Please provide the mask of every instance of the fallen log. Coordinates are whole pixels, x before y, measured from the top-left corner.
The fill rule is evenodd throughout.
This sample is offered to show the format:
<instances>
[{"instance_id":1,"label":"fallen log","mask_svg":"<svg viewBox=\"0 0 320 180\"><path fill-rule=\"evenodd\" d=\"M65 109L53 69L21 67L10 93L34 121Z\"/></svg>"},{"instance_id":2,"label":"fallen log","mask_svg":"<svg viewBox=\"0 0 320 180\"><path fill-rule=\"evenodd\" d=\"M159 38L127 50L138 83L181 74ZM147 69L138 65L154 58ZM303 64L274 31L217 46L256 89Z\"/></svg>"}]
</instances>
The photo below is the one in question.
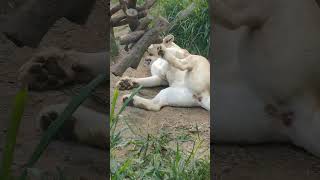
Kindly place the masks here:
<instances>
[{"instance_id":1,"label":"fallen log","mask_svg":"<svg viewBox=\"0 0 320 180\"><path fill-rule=\"evenodd\" d=\"M112 15L119 11L120 9L121 11L121 7L122 8L120 3L115 4L112 8L111 6L110 13Z\"/></svg>"},{"instance_id":2,"label":"fallen log","mask_svg":"<svg viewBox=\"0 0 320 180\"><path fill-rule=\"evenodd\" d=\"M148 30L148 26L151 22L154 19L152 18L153 17L147 16L145 17L140 20L140 24L139 25L135 31L144 30L144 31ZM129 45L125 47L125 50L128 51L129 49L133 49L131 48L136 44L137 40L133 42L130 43L132 44L127 44ZM133 68L135 68L134 66Z\"/></svg>"},{"instance_id":3,"label":"fallen log","mask_svg":"<svg viewBox=\"0 0 320 180\"><path fill-rule=\"evenodd\" d=\"M128 24L128 23L127 19L124 19L118 22L110 22L112 23L111 26L112 27L124 26L124 25Z\"/></svg>"},{"instance_id":4,"label":"fallen log","mask_svg":"<svg viewBox=\"0 0 320 180\"><path fill-rule=\"evenodd\" d=\"M190 15L195 8L195 4L194 2L191 4L185 9L181 11L177 14L175 19L171 22L170 23L170 27L166 30L167 32L171 30L178 22L184 19Z\"/></svg>"},{"instance_id":5,"label":"fallen log","mask_svg":"<svg viewBox=\"0 0 320 180\"><path fill-rule=\"evenodd\" d=\"M128 1L126 0L119 0L119 2L124 13L125 12L126 12L127 9L127 5Z\"/></svg>"},{"instance_id":6,"label":"fallen log","mask_svg":"<svg viewBox=\"0 0 320 180\"><path fill-rule=\"evenodd\" d=\"M151 16L147 16L145 17L140 19L139 25L136 29L136 31L142 30L146 30L147 29L149 24L150 24L153 19Z\"/></svg>"},{"instance_id":7,"label":"fallen log","mask_svg":"<svg viewBox=\"0 0 320 180\"><path fill-rule=\"evenodd\" d=\"M135 0L128 0L128 3L127 4L128 8L135 9L136 7L136 5L137 1Z\"/></svg>"},{"instance_id":8,"label":"fallen log","mask_svg":"<svg viewBox=\"0 0 320 180\"><path fill-rule=\"evenodd\" d=\"M145 1L144 5L140 6L139 6L136 8L138 11L150 9L156 2L156 0L145 0Z\"/></svg>"},{"instance_id":9,"label":"fallen log","mask_svg":"<svg viewBox=\"0 0 320 180\"><path fill-rule=\"evenodd\" d=\"M133 43L137 41L142 37L145 32L144 30L141 30L137 31L131 32L125 35L121 36L119 42L120 40L120 45L127 45L131 43Z\"/></svg>"},{"instance_id":10,"label":"fallen log","mask_svg":"<svg viewBox=\"0 0 320 180\"><path fill-rule=\"evenodd\" d=\"M164 31L169 27L169 23L165 18L159 17L156 23L154 28L152 28L145 33L127 55L116 64L111 67L111 70L113 74L117 76L121 76L126 70L129 67L133 64L139 64L140 61L144 54L146 50L150 45L155 43L156 40L158 40L159 34Z\"/></svg>"},{"instance_id":11,"label":"fallen log","mask_svg":"<svg viewBox=\"0 0 320 180\"><path fill-rule=\"evenodd\" d=\"M129 9L126 12L127 18L131 31L134 31L139 25L138 11L135 9L131 9L133 8Z\"/></svg>"},{"instance_id":12,"label":"fallen log","mask_svg":"<svg viewBox=\"0 0 320 180\"><path fill-rule=\"evenodd\" d=\"M147 31L139 40L127 55L122 58L119 62L111 67L111 71L114 75L118 76L122 76L122 75L126 70L128 67L137 68L144 54L148 47L152 44L157 44L162 42L161 37L159 40L160 33L165 32L167 32L179 22L191 14L195 7L195 3L193 3L190 5L184 10L178 13L175 20L170 23L164 18L160 17L159 18L156 23L154 27Z\"/></svg>"},{"instance_id":13,"label":"fallen log","mask_svg":"<svg viewBox=\"0 0 320 180\"><path fill-rule=\"evenodd\" d=\"M113 16L112 16L110 20L111 24L114 24L123 20L126 19L126 14L125 13L121 11L120 13Z\"/></svg>"},{"instance_id":14,"label":"fallen log","mask_svg":"<svg viewBox=\"0 0 320 180\"><path fill-rule=\"evenodd\" d=\"M125 25L129 23L127 18L125 14L124 13L120 15L115 17L111 18L110 23L111 21L111 26L114 27ZM138 12L138 19L140 19L147 16L147 11L142 11Z\"/></svg>"}]
</instances>

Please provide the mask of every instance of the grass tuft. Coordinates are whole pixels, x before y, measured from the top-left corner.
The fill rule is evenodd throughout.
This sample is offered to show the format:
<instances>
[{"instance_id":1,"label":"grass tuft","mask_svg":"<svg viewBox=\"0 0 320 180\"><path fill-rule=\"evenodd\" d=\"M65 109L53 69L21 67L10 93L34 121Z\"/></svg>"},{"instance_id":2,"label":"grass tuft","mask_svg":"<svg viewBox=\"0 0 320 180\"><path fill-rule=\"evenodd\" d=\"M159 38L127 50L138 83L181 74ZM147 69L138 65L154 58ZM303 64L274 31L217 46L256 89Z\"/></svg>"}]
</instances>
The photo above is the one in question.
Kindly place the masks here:
<instances>
[{"instance_id":1,"label":"grass tuft","mask_svg":"<svg viewBox=\"0 0 320 180\"><path fill-rule=\"evenodd\" d=\"M110 138L111 147L110 151L111 161L111 180L130 179L157 179L161 180L164 179L185 180L189 179L200 180L210 179L210 168L209 155L200 151L204 141L200 136L193 138L188 134L184 133L174 136L167 131L161 129L159 134L155 135L139 136L132 131L127 122L124 122L129 128L121 128L117 127L118 122L125 119L118 116L124 111L120 111L115 115L114 111L118 96L119 90L115 89L111 106L111 114L112 114L110 123L111 131ZM180 146L186 142L190 142L194 145L189 153ZM123 138L121 134L129 129L133 135L132 138ZM123 155L117 155L118 151L125 149L128 151L124 158ZM141 87L139 87L128 100L128 101L139 91ZM124 104L120 109L124 109L128 104Z\"/></svg>"},{"instance_id":2,"label":"grass tuft","mask_svg":"<svg viewBox=\"0 0 320 180\"><path fill-rule=\"evenodd\" d=\"M192 14L185 19L181 21L172 28L169 32L175 36L175 40L178 45L186 49L193 54L198 54L208 58L209 49L210 35L210 21L209 17L208 4L207 0L159 0L155 11L162 16L166 17L169 22L173 21L181 10L186 9L191 3L195 3L195 8Z\"/></svg>"}]
</instances>

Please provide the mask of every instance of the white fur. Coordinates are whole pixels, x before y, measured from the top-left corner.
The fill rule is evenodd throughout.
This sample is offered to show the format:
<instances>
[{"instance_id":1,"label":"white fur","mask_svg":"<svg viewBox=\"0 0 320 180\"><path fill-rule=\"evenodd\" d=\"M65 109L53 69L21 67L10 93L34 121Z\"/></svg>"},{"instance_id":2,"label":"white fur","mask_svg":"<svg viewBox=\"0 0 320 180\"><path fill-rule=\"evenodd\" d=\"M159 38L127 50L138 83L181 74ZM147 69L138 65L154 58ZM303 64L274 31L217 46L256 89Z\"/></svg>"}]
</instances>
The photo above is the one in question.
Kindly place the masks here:
<instances>
[{"instance_id":1,"label":"white fur","mask_svg":"<svg viewBox=\"0 0 320 180\"><path fill-rule=\"evenodd\" d=\"M81 143L83 143L103 148L106 148L107 136L107 117L105 114L99 113L91 109L87 108L83 106L80 106L72 115L75 120L74 125L74 132L73 132L77 138ZM48 106L46 108L42 109L37 118L36 117L37 124L39 129L41 129L40 124L42 120L42 116L43 116L50 112L55 112L59 114L66 108L67 104L56 104Z\"/></svg>"},{"instance_id":2,"label":"white fur","mask_svg":"<svg viewBox=\"0 0 320 180\"><path fill-rule=\"evenodd\" d=\"M245 64L239 60L238 51L238 46L244 46L241 48L249 48L239 42L239 38L243 34L245 29L240 29L237 31L229 31L217 25L214 34L214 57L218 60L215 64L215 76L214 83L215 87L214 94L214 110L212 118L213 137L211 137L215 143L223 142L234 143L248 143L252 144L256 143L273 142L289 142L304 149L308 152L320 157L320 114L319 97L317 89L311 89L318 84L316 83L311 86L305 86L305 80L300 77L305 77L303 73L310 75L310 70L305 67L309 65L304 58L292 59L287 59L288 63L284 63L278 60L276 64L271 59L265 60L261 58L251 59L256 62L256 64ZM263 108L268 104L266 94L272 95L273 92L285 92L281 89L276 91L271 91L270 88L285 87L288 91L282 94L289 95L290 90L296 90L288 85L288 81L302 82L299 89L302 89L301 93L297 93L288 100L284 108L291 110L294 114L291 125L285 126L281 119L269 116ZM292 70L292 64L302 62L303 63L295 66L298 71L291 72L289 76L282 76L271 71L265 70L269 72L268 76L261 75L259 71L264 68L268 65L274 69L279 69L286 74L288 70ZM252 78L256 79L264 87L256 88L252 85ZM252 73L249 79L245 74L249 71L254 71L259 73ZM248 50L254 54L262 54L252 50ZM270 79L271 84L267 84L266 78ZM291 48L285 46L280 46L287 50ZM296 51L289 51L295 54L291 57L295 57ZM282 50L277 47L277 52ZM257 69L257 63L261 69ZM291 66L282 66L289 64ZM285 30L284 34L288 33ZM262 94L261 91L266 92Z\"/></svg>"}]
</instances>

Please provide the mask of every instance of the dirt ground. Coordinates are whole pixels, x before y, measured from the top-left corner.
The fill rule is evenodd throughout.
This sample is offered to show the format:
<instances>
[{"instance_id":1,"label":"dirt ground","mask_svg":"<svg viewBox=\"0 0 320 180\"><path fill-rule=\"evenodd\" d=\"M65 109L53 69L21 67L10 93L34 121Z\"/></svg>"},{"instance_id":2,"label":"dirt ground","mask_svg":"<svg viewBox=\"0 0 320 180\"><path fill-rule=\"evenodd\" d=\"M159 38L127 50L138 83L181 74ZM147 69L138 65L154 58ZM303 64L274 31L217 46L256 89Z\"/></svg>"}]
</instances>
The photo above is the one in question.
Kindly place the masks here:
<instances>
[{"instance_id":1,"label":"dirt ground","mask_svg":"<svg viewBox=\"0 0 320 180\"><path fill-rule=\"evenodd\" d=\"M58 175L56 167L61 168L65 174L78 179L105 179L107 159L105 151L85 146L75 143L71 143L55 141L50 145L35 167L43 171L49 175ZM104 51L106 46L106 19L105 8L102 0L98 0L96 5L86 24L82 26L73 24L64 19L59 20L50 30L43 39L39 47L47 47L51 46L63 48L69 48L85 52L97 52ZM3 146L10 109L13 101L14 96L18 89L17 80L18 70L22 64L24 64L37 49L15 47L12 43L0 35L0 130L1 136L0 140L1 148ZM35 118L40 109L50 104L65 102L69 100L71 93L65 89L56 91L34 92L29 92L28 102L21 125L17 143L17 148L15 153L13 170L15 174L20 174L20 167L24 164L31 154L35 147L39 142L41 135L36 127ZM92 100L88 100L87 105L94 108L99 111L106 112L106 108ZM102 86L97 92L103 92L101 96L105 95L105 90Z\"/></svg>"},{"instance_id":2,"label":"dirt ground","mask_svg":"<svg viewBox=\"0 0 320 180\"><path fill-rule=\"evenodd\" d=\"M308 154L302 150L290 145L268 144L262 145L250 146L220 145L213 147L215 148L214 163L217 180L290 180L320 180L320 159Z\"/></svg>"}]
</instances>

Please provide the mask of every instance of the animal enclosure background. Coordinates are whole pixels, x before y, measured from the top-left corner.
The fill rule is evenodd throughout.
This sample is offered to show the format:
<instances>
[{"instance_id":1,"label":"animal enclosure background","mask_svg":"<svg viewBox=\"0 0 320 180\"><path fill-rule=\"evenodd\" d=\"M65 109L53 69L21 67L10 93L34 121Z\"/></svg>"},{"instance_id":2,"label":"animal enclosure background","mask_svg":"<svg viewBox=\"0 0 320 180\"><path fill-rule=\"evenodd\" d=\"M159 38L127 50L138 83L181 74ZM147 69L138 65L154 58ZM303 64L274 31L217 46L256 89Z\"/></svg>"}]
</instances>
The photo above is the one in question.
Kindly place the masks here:
<instances>
[{"instance_id":1,"label":"animal enclosure background","mask_svg":"<svg viewBox=\"0 0 320 180\"><path fill-rule=\"evenodd\" d=\"M148 7L147 13L143 15L144 11L139 7L145 7L145 3L150 1L138 0L136 8L130 7L138 10L140 25L147 21L147 26L135 30L134 24L123 19L123 8L116 9L121 2L115 0L111 1L111 22L112 26L111 41L112 54L110 70L110 94L111 100L110 133L111 177L121 179L127 177L134 179L142 179L147 178L154 179L158 178L162 179L183 177L189 179L210 179L210 158L209 141L210 137L209 112L201 107L176 107L166 106L157 111L150 111L127 104L124 104L127 99L122 96L133 93L144 98L151 99L168 86L144 87L135 86L130 80L127 85L131 86L129 90L119 89L119 82L126 77L133 78L141 78L150 77L152 64L155 59L149 59L147 50L150 44L161 43L163 38L170 34L174 35L174 43L192 54L201 55L208 59L210 26L207 1L203 0L192 1L188 0L179 1L175 0L160 0ZM162 24L170 23L169 28L162 28ZM149 39L145 38L148 32L152 35ZM166 19L159 23L159 17ZM118 111L122 112L118 117ZM138 50L143 48L143 52ZM158 28L159 32L154 31Z\"/></svg>"}]
</instances>

